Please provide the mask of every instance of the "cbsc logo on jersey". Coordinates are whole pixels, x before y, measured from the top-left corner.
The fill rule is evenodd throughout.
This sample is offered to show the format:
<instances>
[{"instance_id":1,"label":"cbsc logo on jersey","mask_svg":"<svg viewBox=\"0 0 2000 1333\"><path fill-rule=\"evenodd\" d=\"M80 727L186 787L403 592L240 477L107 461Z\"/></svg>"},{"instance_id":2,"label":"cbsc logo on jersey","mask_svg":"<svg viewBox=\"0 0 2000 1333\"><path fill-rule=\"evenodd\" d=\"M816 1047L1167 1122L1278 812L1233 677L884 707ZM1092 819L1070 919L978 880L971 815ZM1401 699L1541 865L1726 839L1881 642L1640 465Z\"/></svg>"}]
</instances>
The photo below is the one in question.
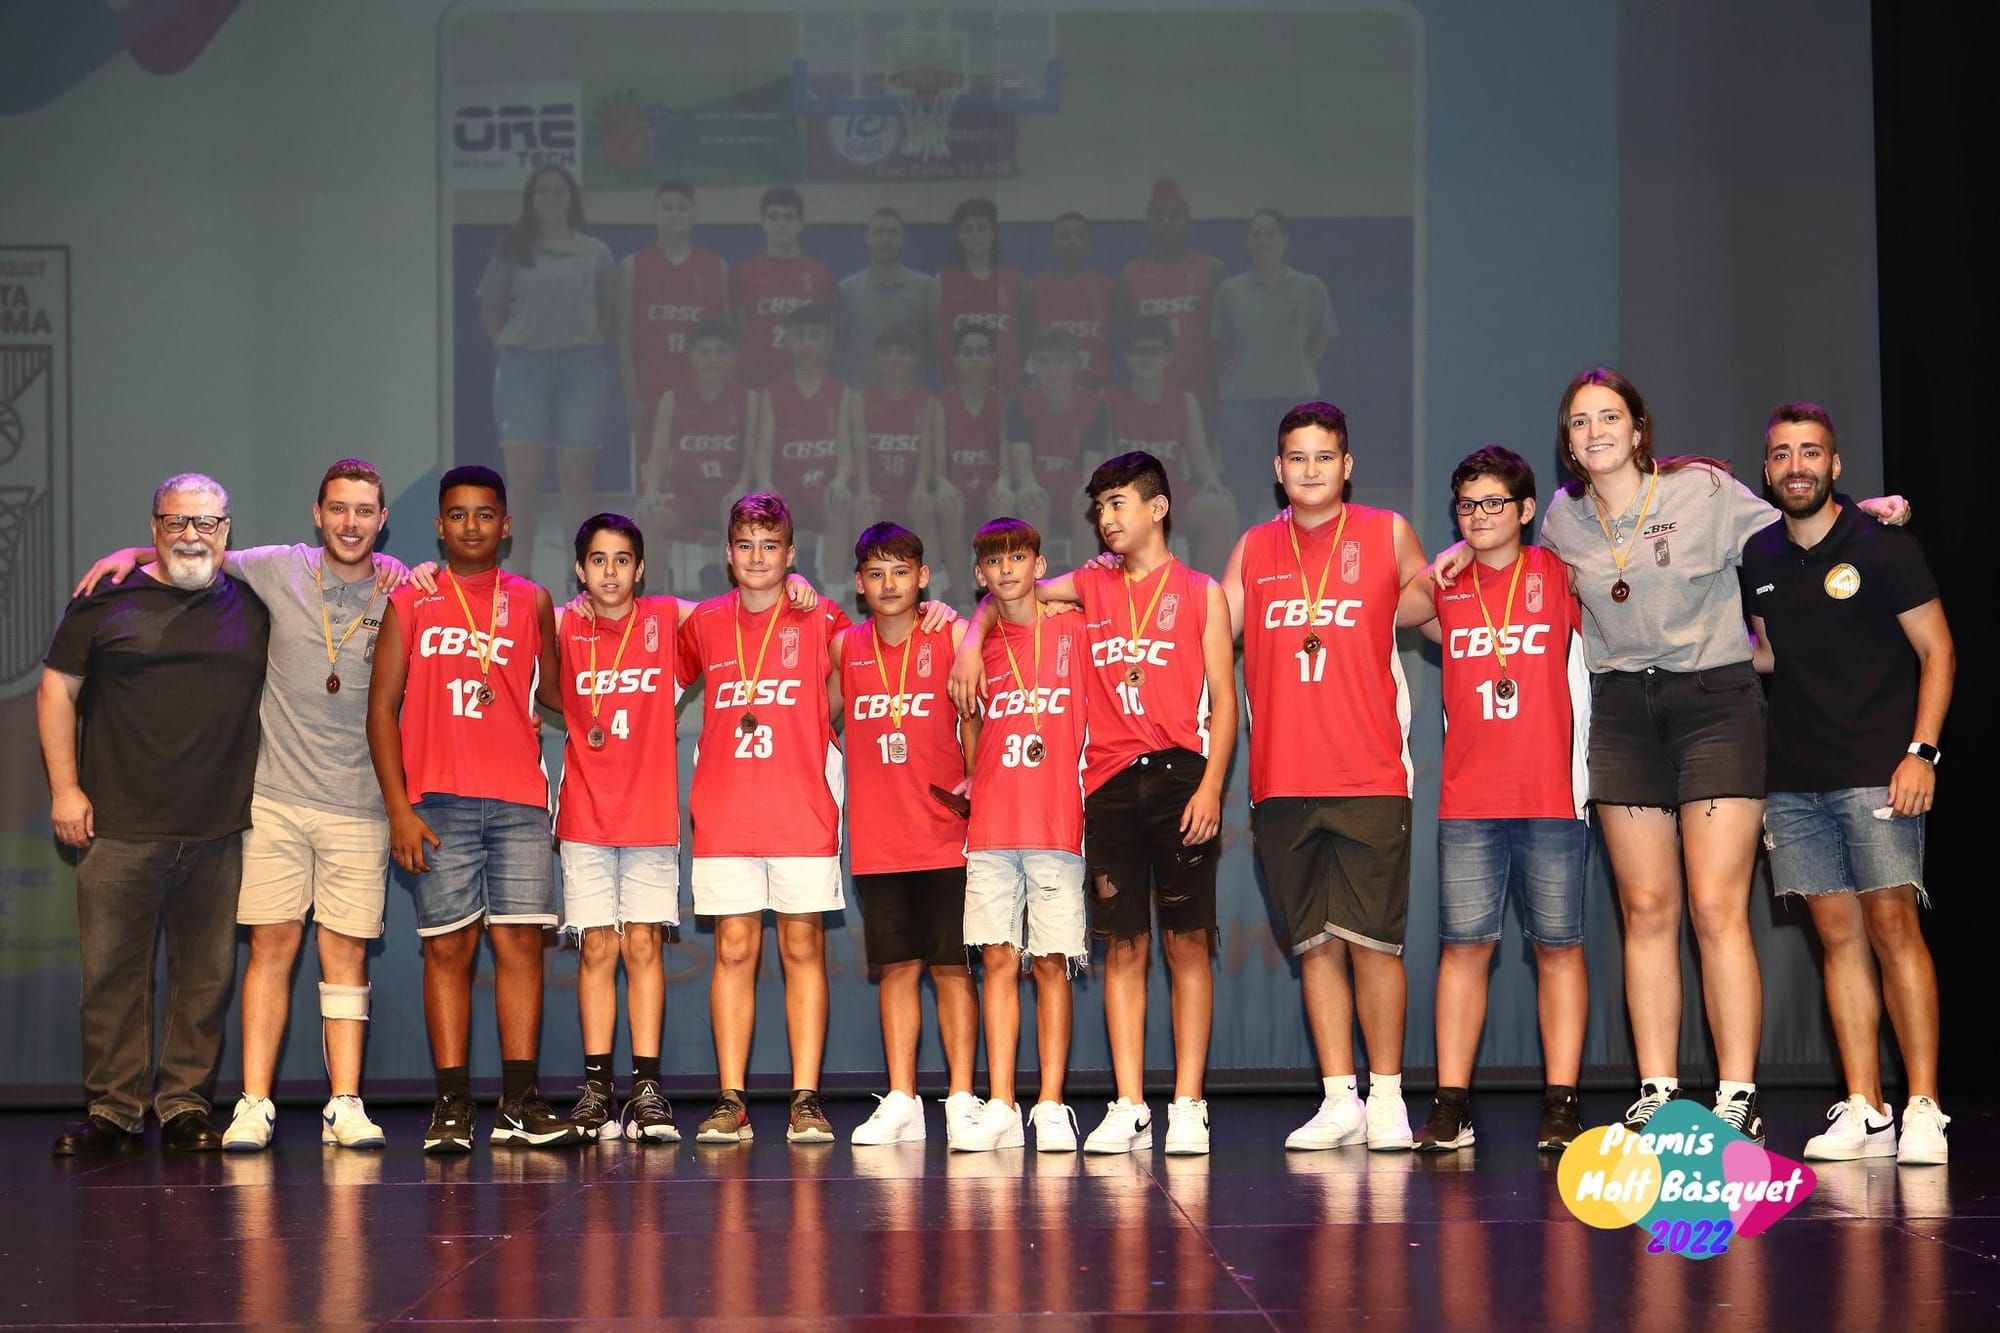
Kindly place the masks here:
<instances>
[{"instance_id":1,"label":"cbsc logo on jersey","mask_svg":"<svg viewBox=\"0 0 2000 1333\"><path fill-rule=\"evenodd\" d=\"M573 692L583 697L659 692L662 670L657 667L635 668L617 670L601 669L594 673L586 668L576 674Z\"/></svg>"},{"instance_id":2,"label":"cbsc logo on jersey","mask_svg":"<svg viewBox=\"0 0 2000 1333\"><path fill-rule=\"evenodd\" d=\"M1016 689L993 694L987 699L985 712L988 721L1035 714L1058 715L1066 712L1073 691L1068 687L1038 687L1032 690Z\"/></svg>"},{"instance_id":3,"label":"cbsc logo on jersey","mask_svg":"<svg viewBox=\"0 0 2000 1333\"><path fill-rule=\"evenodd\" d=\"M473 631L461 626L432 626L425 629L419 637L418 655L422 657L487 657L496 665L508 666L515 641L510 638L490 635L482 631ZM503 599L499 605L504 608L507 602Z\"/></svg>"},{"instance_id":4,"label":"cbsc logo on jersey","mask_svg":"<svg viewBox=\"0 0 2000 1333\"><path fill-rule=\"evenodd\" d=\"M764 680L753 683L741 679L718 684L712 706L717 709L778 706L788 707L798 704L802 682L795 680Z\"/></svg>"},{"instance_id":5,"label":"cbsc logo on jersey","mask_svg":"<svg viewBox=\"0 0 2000 1333\"><path fill-rule=\"evenodd\" d=\"M1447 638L1447 650L1454 659L1469 659L1493 656L1497 647L1501 655L1546 655L1550 628L1545 625L1516 626L1507 624L1496 631L1483 626L1454 629Z\"/></svg>"},{"instance_id":6,"label":"cbsc logo on jersey","mask_svg":"<svg viewBox=\"0 0 2000 1333\"><path fill-rule=\"evenodd\" d=\"M906 693L901 695L877 693L857 695L851 702L850 716L853 721L876 720L895 717L898 713L903 717L928 718L934 715L934 704L938 696L932 693Z\"/></svg>"},{"instance_id":7,"label":"cbsc logo on jersey","mask_svg":"<svg viewBox=\"0 0 2000 1333\"><path fill-rule=\"evenodd\" d=\"M1315 611L1309 599L1274 600L1267 605L1264 617L1264 629L1315 627L1360 628L1358 617L1366 606L1363 599L1321 599Z\"/></svg>"}]
</instances>

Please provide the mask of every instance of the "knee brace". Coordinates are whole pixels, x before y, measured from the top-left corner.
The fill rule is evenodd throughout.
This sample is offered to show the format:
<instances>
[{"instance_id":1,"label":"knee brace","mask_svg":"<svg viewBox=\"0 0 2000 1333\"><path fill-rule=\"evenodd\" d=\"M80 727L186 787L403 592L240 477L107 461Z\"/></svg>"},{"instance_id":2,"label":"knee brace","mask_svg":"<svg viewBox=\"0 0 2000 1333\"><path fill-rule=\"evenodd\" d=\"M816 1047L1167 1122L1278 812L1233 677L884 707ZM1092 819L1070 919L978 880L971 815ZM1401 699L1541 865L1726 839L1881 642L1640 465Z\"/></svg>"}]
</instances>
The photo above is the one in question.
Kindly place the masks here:
<instances>
[{"instance_id":1,"label":"knee brace","mask_svg":"<svg viewBox=\"0 0 2000 1333\"><path fill-rule=\"evenodd\" d=\"M322 982L318 986L322 1019L369 1021L371 985L352 986L333 985Z\"/></svg>"}]
</instances>

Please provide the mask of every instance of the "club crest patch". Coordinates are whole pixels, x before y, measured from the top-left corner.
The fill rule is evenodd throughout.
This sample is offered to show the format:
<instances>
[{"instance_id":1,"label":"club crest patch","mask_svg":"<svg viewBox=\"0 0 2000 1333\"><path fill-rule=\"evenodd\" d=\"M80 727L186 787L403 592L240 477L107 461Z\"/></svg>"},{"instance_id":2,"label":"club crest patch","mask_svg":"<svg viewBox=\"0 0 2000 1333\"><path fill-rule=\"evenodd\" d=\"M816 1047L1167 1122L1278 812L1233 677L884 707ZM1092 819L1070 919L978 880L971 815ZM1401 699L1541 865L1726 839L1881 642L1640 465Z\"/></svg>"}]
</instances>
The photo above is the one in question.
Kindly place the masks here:
<instances>
[{"instance_id":1,"label":"club crest patch","mask_svg":"<svg viewBox=\"0 0 2000 1333\"><path fill-rule=\"evenodd\" d=\"M1860 591L1861 583L1859 572L1853 565L1843 562L1827 572L1823 584L1826 595L1836 600L1847 600Z\"/></svg>"}]
</instances>

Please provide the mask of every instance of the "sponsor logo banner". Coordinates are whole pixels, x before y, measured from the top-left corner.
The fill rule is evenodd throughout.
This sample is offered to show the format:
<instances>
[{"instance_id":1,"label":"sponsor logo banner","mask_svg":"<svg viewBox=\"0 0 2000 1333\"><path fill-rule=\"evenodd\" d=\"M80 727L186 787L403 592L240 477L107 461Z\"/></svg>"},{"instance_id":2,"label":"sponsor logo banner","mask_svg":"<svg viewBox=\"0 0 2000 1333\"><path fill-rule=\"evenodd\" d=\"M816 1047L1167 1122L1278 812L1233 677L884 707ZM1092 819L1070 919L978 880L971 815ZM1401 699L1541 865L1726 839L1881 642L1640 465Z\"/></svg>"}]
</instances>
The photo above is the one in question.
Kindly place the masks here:
<instances>
[{"instance_id":1,"label":"sponsor logo banner","mask_svg":"<svg viewBox=\"0 0 2000 1333\"><path fill-rule=\"evenodd\" d=\"M591 80L584 85L583 182L590 189L616 188L651 189L664 176L680 177L698 185L761 185L801 179L799 133L789 77L678 79L639 76Z\"/></svg>"},{"instance_id":2,"label":"sponsor logo banner","mask_svg":"<svg viewBox=\"0 0 2000 1333\"><path fill-rule=\"evenodd\" d=\"M570 82L470 86L452 91L447 99L443 146L446 180L452 189L517 190L539 166L559 166L578 176L582 133L582 85Z\"/></svg>"},{"instance_id":3,"label":"sponsor logo banner","mask_svg":"<svg viewBox=\"0 0 2000 1333\"><path fill-rule=\"evenodd\" d=\"M998 114L953 115L947 129L948 156L928 160L909 152L901 116L891 112L805 117L805 177L813 182L865 182L1004 178L1018 176L1018 116Z\"/></svg>"}]
</instances>

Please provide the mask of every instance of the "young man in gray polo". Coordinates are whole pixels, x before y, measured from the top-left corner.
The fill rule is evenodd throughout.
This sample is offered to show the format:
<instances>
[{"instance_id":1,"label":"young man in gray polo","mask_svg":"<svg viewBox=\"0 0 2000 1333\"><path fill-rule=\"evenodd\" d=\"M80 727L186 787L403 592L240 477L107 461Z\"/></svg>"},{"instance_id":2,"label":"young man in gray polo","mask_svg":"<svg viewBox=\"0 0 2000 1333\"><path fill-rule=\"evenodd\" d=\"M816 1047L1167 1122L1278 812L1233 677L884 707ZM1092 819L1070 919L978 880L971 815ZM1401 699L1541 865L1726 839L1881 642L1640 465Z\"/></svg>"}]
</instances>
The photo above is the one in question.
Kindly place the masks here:
<instances>
[{"instance_id":1,"label":"young man in gray polo","mask_svg":"<svg viewBox=\"0 0 2000 1333\"><path fill-rule=\"evenodd\" d=\"M902 264L905 226L899 210L885 205L875 210L866 224L865 236L869 257L869 266L841 279L838 285L840 313L839 379L850 388L861 389L876 381L876 339L891 330L906 330L915 340L919 358L916 379L926 381L928 354L934 343L929 322L935 279Z\"/></svg>"}]
</instances>

